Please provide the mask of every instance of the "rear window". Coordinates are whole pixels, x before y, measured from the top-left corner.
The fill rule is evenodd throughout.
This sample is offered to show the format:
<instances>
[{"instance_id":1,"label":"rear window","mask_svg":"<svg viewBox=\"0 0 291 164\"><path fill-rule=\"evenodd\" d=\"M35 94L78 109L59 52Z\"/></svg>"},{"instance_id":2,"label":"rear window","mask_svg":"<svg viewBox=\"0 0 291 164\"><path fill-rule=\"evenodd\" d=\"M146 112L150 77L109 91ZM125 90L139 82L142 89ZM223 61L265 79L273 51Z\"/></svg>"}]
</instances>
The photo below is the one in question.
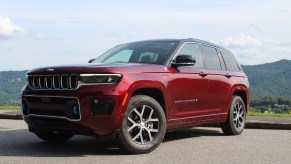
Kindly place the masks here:
<instances>
[{"instance_id":1,"label":"rear window","mask_svg":"<svg viewBox=\"0 0 291 164\"><path fill-rule=\"evenodd\" d=\"M227 70L232 71L241 71L241 68L237 62L234 56L231 52L223 50L221 50L221 53L225 62L226 68Z\"/></svg>"},{"instance_id":2,"label":"rear window","mask_svg":"<svg viewBox=\"0 0 291 164\"><path fill-rule=\"evenodd\" d=\"M221 67L217 52L215 48L203 45L202 44L202 49L204 57L204 66L208 69L221 70Z\"/></svg>"}]
</instances>

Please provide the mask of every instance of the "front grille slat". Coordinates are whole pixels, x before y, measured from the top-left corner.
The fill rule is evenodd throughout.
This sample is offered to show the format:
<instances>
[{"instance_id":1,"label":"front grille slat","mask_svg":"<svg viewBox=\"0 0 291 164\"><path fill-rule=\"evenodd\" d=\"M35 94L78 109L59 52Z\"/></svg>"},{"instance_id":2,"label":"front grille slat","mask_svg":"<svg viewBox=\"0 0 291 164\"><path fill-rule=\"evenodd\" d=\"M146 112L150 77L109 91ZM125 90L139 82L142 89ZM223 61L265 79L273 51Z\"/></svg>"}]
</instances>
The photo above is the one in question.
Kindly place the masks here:
<instances>
[{"instance_id":1,"label":"front grille slat","mask_svg":"<svg viewBox=\"0 0 291 164\"><path fill-rule=\"evenodd\" d=\"M53 75L53 87L56 89L60 89L61 88L60 81L61 83L60 79L61 81L60 75Z\"/></svg>"},{"instance_id":2,"label":"front grille slat","mask_svg":"<svg viewBox=\"0 0 291 164\"><path fill-rule=\"evenodd\" d=\"M46 88L48 89L52 89L52 75L47 75L46 78Z\"/></svg>"},{"instance_id":3,"label":"front grille slat","mask_svg":"<svg viewBox=\"0 0 291 164\"><path fill-rule=\"evenodd\" d=\"M32 89L47 90L73 90L78 88L78 75L76 74L57 74L53 75L27 75L27 82L28 86Z\"/></svg>"},{"instance_id":4,"label":"front grille slat","mask_svg":"<svg viewBox=\"0 0 291 164\"><path fill-rule=\"evenodd\" d=\"M61 77L61 87L65 89L68 89L69 87L69 83L68 85L69 82L68 77L70 77L66 74L63 74Z\"/></svg>"}]
</instances>

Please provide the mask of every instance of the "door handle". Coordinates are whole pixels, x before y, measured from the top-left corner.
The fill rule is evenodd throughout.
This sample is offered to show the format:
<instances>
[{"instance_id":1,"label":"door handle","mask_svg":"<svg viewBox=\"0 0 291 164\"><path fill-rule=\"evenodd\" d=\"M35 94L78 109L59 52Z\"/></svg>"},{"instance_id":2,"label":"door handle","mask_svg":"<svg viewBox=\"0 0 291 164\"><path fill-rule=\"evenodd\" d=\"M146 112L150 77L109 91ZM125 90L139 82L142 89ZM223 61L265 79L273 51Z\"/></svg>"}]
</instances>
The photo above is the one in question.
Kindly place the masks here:
<instances>
[{"instance_id":1,"label":"door handle","mask_svg":"<svg viewBox=\"0 0 291 164\"><path fill-rule=\"evenodd\" d=\"M202 77L208 76L207 75L207 73L203 72L201 72L198 74Z\"/></svg>"},{"instance_id":2,"label":"door handle","mask_svg":"<svg viewBox=\"0 0 291 164\"><path fill-rule=\"evenodd\" d=\"M226 72L225 77L230 78L231 76L231 75L227 73Z\"/></svg>"}]
</instances>

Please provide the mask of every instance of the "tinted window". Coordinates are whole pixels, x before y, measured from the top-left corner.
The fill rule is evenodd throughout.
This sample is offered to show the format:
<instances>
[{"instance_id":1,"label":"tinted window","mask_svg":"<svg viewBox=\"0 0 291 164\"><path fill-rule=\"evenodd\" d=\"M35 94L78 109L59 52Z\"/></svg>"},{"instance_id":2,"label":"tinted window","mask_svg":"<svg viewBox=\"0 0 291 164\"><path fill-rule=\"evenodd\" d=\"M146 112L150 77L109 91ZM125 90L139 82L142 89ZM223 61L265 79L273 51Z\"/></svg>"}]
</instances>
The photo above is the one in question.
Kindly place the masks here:
<instances>
[{"instance_id":1,"label":"tinted window","mask_svg":"<svg viewBox=\"0 0 291 164\"><path fill-rule=\"evenodd\" d=\"M228 51L222 50L221 53L225 62L225 63L227 70L232 71L240 71L240 67L237 62L232 53Z\"/></svg>"},{"instance_id":2,"label":"tinted window","mask_svg":"<svg viewBox=\"0 0 291 164\"><path fill-rule=\"evenodd\" d=\"M202 45L202 47L204 58L204 64L207 69L210 69L221 70L220 62L218 57L216 49L214 48Z\"/></svg>"},{"instance_id":3,"label":"tinted window","mask_svg":"<svg viewBox=\"0 0 291 164\"><path fill-rule=\"evenodd\" d=\"M175 49L179 42L175 41L146 41L142 42L138 42L120 45L113 48L103 54L97 58L92 62L97 63L114 63L119 62L140 63L162 64L163 64L170 55L173 50Z\"/></svg>"},{"instance_id":4,"label":"tinted window","mask_svg":"<svg viewBox=\"0 0 291 164\"><path fill-rule=\"evenodd\" d=\"M103 63L107 63L122 62L128 62L131 55L133 51L131 50L123 50L121 51L116 54L117 55L112 56L109 58L103 61Z\"/></svg>"},{"instance_id":5,"label":"tinted window","mask_svg":"<svg viewBox=\"0 0 291 164\"><path fill-rule=\"evenodd\" d=\"M202 55L200 51L200 49L198 45L194 43L187 43L182 46L177 54L178 55L192 55L196 60L196 62L194 66L196 68L203 68L203 64Z\"/></svg>"}]
</instances>

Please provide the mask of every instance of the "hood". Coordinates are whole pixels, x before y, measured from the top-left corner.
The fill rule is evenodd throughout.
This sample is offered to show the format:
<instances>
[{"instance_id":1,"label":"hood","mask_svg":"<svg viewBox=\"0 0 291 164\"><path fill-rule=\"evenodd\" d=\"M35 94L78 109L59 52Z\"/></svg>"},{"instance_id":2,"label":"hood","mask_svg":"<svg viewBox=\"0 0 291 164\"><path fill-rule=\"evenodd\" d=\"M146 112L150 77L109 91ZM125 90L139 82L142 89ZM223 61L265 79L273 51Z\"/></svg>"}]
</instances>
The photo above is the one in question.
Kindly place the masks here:
<instances>
[{"instance_id":1,"label":"hood","mask_svg":"<svg viewBox=\"0 0 291 164\"><path fill-rule=\"evenodd\" d=\"M59 73L66 74L70 74L91 73L113 73L132 72L166 72L167 69L163 68L167 66L151 64L137 63L116 63L106 64L100 63L102 64L96 63L87 63L89 64L75 65L54 66L49 67L45 67L33 69L27 72L29 74L54 74Z\"/></svg>"}]
</instances>

